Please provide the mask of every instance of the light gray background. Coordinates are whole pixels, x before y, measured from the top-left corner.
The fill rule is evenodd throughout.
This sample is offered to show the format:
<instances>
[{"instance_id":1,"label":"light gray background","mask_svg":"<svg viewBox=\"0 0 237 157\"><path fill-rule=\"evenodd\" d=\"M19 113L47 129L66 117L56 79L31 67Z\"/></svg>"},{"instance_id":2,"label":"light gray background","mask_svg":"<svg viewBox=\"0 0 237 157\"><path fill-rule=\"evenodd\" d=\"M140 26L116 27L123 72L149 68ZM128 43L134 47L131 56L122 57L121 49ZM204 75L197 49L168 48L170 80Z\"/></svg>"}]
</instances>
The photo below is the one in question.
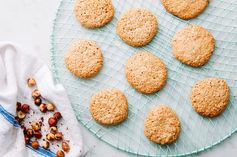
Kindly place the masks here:
<instances>
[{"instance_id":1,"label":"light gray background","mask_svg":"<svg viewBox=\"0 0 237 157\"><path fill-rule=\"evenodd\" d=\"M59 4L59 0L0 0L0 41L10 41L15 42L21 45L30 52L37 54L41 58L50 66L50 37L52 26L52 21L55 15L57 8ZM85 156L92 157L112 157L133 157L135 156L120 151L100 141L84 128L82 126L82 131L85 145L86 149L90 149L89 153ZM226 140L221 144L207 151L192 156L205 157L221 157L225 156L232 157L236 156L237 152L237 134L233 134L230 138Z\"/></svg>"}]
</instances>

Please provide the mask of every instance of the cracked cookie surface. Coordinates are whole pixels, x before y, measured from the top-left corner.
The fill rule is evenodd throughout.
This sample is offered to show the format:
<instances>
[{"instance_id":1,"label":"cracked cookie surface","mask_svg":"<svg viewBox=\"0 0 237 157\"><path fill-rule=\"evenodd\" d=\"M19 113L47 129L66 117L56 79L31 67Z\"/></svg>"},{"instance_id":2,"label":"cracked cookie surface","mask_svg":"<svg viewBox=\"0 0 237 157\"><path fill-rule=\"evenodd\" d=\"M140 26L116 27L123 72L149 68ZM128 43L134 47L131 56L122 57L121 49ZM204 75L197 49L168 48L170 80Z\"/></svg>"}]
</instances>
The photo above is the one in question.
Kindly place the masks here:
<instances>
[{"instance_id":1,"label":"cracked cookie surface","mask_svg":"<svg viewBox=\"0 0 237 157\"><path fill-rule=\"evenodd\" d=\"M164 145L165 144L169 144L175 141L176 141L179 136L180 132L180 121L178 117L174 111L169 107L165 105L160 105L160 106L153 108L148 114L145 120L144 127L144 133L147 138L155 143Z\"/></svg>"},{"instance_id":2,"label":"cracked cookie surface","mask_svg":"<svg viewBox=\"0 0 237 157\"><path fill-rule=\"evenodd\" d=\"M148 94L156 92L162 89L166 83L167 79L167 69L165 63L158 57L149 52L137 52L137 53L130 57L127 62L125 68L126 79L130 84L133 87L138 91L142 93Z\"/></svg>"},{"instance_id":3,"label":"cracked cookie surface","mask_svg":"<svg viewBox=\"0 0 237 157\"><path fill-rule=\"evenodd\" d=\"M215 48L215 40L213 36L209 31L202 27L197 25L192 24L182 29L174 35L173 39L172 40L172 47L173 53L176 58L183 63L194 67L198 67L203 65L207 63L212 55Z\"/></svg>"},{"instance_id":4,"label":"cracked cookie surface","mask_svg":"<svg viewBox=\"0 0 237 157\"><path fill-rule=\"evenodd\" d=\"M128 115L128 103L126 98L122 91L121 91L117 89L105 89L93 95L90 101L90 112L93 118L99 123L105 125L115 125L120 123L127 119Z\"/></svg>"},{"instance_id":5,"label":"cracked cookie surface","mask_svg":"<svg viewBox=\"0 0 237 157\"><path fill-rule=\"evenodd\" d=\"M89 78L95 76L101 69L103 65L103 56L102 52L100 48L97 44L96 42L87 40L80 40L71 44L64 58L64 61L66 66L70 72L79 77L84 78Z\"/></svg>"},{"instance_id":6,"label":"cracked cookie surface","mask_svg":"<svg viewBox=\"0 0 237 157\"><path fill-rule=\"evenodd\" d=\"M83 26L87 28L91 28L92 29L101 27L105 25L113 19L114 13L114 8L111 0L76 0L74 8L74 13L76 17L76 18L81 24Z\"/></svg>"},{"instance_id":7,"label":"cracked cookie surface","mask_svg":"<svg viewBox=\"0 0 237 157\"><path fill-rule=\"evenodd\" d=\"M172 14L180 18L185 19L190 19L196 17L202 13L208 5L209 4L209 0L161 0L162 3L165 9Z\"/></svg>"},{"instance_id":8,"label":"cracked cookie surface","mask_svg":"<svg viewBox=\"0 0 237 157\"><path fill-rule=\"evenodd\" d=\"M116 28L116 31L119 36L123 41L129 45L134 46L143 46L148 44L153 38L156 35L158 27L158 23L156 18L149 10L140 8L135 8L137 9L132 9L126 12L122 15L118 21Z\"/></svg>"},{"instance_id":9,"label":"cracked cookie surface","mask_svg":"<svg viewBox=\"0 0 237 157\"><path fill-rule=\"evenodd\" d=\"M225 80L218 78L207 78L197 82L193 87L192 90L191 99L192 105L196 112L203 116L209 117L213 117L217 116L223 112L227 106L229 102L230 92L229 93L229 88Z\"/></svg>"}]
</instances>

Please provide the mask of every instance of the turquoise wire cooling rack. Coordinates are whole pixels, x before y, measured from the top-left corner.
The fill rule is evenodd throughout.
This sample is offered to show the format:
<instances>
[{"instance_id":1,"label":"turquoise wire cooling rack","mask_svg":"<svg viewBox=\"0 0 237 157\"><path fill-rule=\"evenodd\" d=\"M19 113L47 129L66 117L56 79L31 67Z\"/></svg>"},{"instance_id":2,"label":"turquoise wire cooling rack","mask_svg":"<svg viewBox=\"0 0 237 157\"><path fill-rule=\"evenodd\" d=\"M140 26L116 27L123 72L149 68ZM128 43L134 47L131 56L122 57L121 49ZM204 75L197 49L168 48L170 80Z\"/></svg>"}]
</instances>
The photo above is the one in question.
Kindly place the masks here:
<instances>
[{"instance_id":1,"label":"turquoise wire cooling rack","mask_svg":"<svg viewBox=\"0 0 237 157\"><path fill-rule=\"evenodd\" d=\"M121 150L139 155L154 156L180 156L199 152L211 147L219 143L228 137L237 130L237 125L236 121L237 117L237 10L237 2L234 0L210 0L210 4L202 14L195 19L186 21L178 18L166 12L159 0L114 0L113 3L116 11L113 20L109 24L102 28L94 30L84 29L76 20L73 13L74 0L62 0L57 12L52 35L52 67L55 79L64 85L67 91L75 113L79 121L94 134L100 139L113 146ZM216 40L216 49L208 64L200 68L193 68L185 65L176 60L172 54L170 43L173 35L179 30L190 23L195 23L204 27L212 32ZM128 58L135 53L143 50L150 51L164 60L168 68L168 82L164 89L152 95L146 95L138 93L127 83L124 73L124 66ZM231 91L231 97L229 105L224 113L220 116L216 118L204 118L195 113L191 106L189 99L191 88L196 81L207 77L219 77L225 79L229 84ZM125 11L135 7L141 7L149 9L156 15L159 25L158 33L154 39L149 45L139 48L135 48L127 45L119 39L115 32L116 23L121 14ZM64 56L71 42L80 39L89 39L94 40L101 46L104 56L104 66L101 72L95 77L87 80L78 78L74 76L68 71L64 65ZM122 90L128 98L129 106L129 116L127 120L120 125L111 127L102 126L98 124L92 119L88 109L90 97L95 93L103 88L118 88ZM180 138L174 143L170 145L162 146L153 143L146 139L143 133L143 125L144 119L148 111L154 106L160 104L167 104L175 110L180 118L182 126Z\"/></svg>"}]
</instances>

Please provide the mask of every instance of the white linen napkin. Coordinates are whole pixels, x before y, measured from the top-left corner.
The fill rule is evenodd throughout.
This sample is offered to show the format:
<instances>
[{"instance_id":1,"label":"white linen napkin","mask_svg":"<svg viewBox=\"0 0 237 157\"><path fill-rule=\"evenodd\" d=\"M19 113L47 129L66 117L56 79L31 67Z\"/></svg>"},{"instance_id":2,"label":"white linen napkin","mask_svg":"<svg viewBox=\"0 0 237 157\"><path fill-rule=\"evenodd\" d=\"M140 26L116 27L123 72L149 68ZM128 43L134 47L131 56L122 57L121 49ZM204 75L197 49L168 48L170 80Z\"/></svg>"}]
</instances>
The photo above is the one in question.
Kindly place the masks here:
<instances>
[{"instance_id":1,"label":"white linen napkin","mask_svg":"<svg viewBox=\"0 0 237 157\"><path fill-rule=\"evenodd\" d=\"M33 100L31 97L32 90L27 85L27 80L30 76L35 79L37 84L37 88L40 92L43 98L44 98L55 104L57 109L61 113L63 117L60 124L63 124L59 128L69 142L70 146L70 151L64 155L71 157L77 157L81 155L83 145L81 133L78 122L74 114L66 93L62 85L54 83L52 76L47 66L36 56L23 50L13 43L7 42L0 42L0 149L0 157L25 157L42 156L55 156L57 148L54 149L50 151L45 150L41 147L35 151L30 145L25 145L23 131L14 119L16 112L16 103L18 98L24 98L26 102L29 102L31 108L36 114L34 118L38 118L42 116L46 117L53 113L45 113L47 114L40 113L38 107L34 105ZM45 117L46 125L48 120ZM43 134L42 139L45 138Z\"/></svg>"}]
</instances>

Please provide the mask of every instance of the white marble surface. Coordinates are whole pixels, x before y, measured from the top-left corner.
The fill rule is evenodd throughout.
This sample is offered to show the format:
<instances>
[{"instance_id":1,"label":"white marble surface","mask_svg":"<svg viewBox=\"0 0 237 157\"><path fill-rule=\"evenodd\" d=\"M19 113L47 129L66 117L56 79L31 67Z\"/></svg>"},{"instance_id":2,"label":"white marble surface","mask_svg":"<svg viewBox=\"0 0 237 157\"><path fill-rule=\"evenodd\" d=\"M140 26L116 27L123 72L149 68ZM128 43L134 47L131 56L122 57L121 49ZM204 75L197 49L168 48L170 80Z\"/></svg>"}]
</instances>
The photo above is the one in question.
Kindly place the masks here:
<instances>
[{"instance_id":1,"label":"white marble surface","mask_svg":"<svg viewBox=\"0 0 237 157\"><path fill-rule=\"evenodd\" d=\"M52 19L53 19L60 0L0 0L0 41L10 41L18 43L33 53L35 53L41 58L50 66L50 35L52 27ZM134 157L134 155L122 152L100 141L90 133L86 129L82 127L82 130L86 147L91 148L90 151L86 156L91 157L101 157L99 156L108 157ZM225 156L232 157L237 156L237 134L235 134L221 144L205 152L194 155L192 156L205 157L221 157Z\"/></svg>"}]
</instances>

